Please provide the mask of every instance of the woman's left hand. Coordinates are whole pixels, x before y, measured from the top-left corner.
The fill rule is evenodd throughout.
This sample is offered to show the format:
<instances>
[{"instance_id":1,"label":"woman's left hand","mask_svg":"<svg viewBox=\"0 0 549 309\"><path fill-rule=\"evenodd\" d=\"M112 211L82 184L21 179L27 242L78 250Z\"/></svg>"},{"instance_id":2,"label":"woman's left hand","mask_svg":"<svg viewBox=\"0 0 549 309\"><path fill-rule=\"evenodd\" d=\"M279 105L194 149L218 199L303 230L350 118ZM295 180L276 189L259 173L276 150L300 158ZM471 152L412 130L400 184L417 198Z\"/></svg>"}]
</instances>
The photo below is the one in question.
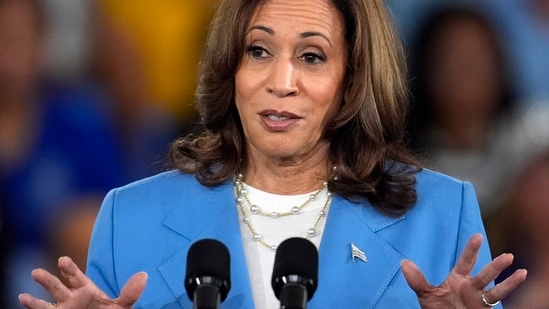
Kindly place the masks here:
<instances>
[{"instance_id":1,"label":"woman's left hand","mask_svg":"<svg viewBox=\"0 0 549 309\"><path fill-rule=\"evenodd\" d=\"M438 287L428 283L423 274L415 264L408 260L404 260L401 265L404 276L409 285L417 294L421 307L425 309L434 308L465 308L470 309L491 307L507 296L525 280L528 272L524 269L520 269L494 287L486 290L487 286L506 268L511 265L514 258L512 254L503 254L497 257L487 265L474 277L470 276L478 255L479 250L482 243L482 237L479 233L470 239L457 263L444 282Z\"/></svg>"}]
</instances>

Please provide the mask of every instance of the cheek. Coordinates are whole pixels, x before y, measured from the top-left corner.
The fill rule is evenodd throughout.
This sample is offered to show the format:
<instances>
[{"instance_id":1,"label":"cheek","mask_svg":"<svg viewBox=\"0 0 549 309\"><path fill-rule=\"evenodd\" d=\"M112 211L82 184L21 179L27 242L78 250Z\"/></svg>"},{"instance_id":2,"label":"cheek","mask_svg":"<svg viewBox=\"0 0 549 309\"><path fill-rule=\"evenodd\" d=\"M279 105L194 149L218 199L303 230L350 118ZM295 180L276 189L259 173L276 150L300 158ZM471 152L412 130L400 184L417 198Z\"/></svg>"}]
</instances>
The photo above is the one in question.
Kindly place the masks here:
<instances>
[{"instance_id":1,"label":"cheek","mask_svg":"<svg viewBox=\"0 0 549 309\"><path fill-rule=\"evenodd\" d=\"M321 97L317 99L318 104L312 107L314 110L315 127L322 133L331 122L332 122L336 115L338 110L341 103L341 96L337 95L339 96L331 97L329 101L326 97Z\"/></svg>"},{"instance_id":2,"label":"cheek","mask_svg":"<svg viewBox=\"0 0 549 309\"><path fill-rule=\"evenodd\" d=\"M235 101L238 109L239 105L240 101L241 102L245 92L244 90L244 86L245 84L243 83L242 72L241 74L238 70L235 76L235 85L234 91Z\"/></svg>"},{"instance_id":3,"label":"cheek","mask_svg":"<svg viewBox=\"0 0 549 309\"><path fill-rule=\"evenodd\" d=\"M322 111L322 115L325 119L330 120L334 118L343 100L343 92L342 87L338 79L330 83L325 85L325 87L319 88L315 97L316 102L321 102L318 109Z\"/></svg>"},{"instance_id":4,"label":"cheek","mask_svg":"<svg viewBox=\"0 0 549 309\"><path fill-rule=\"evenodd\" d=\"M238 112L242 120L243 119L245 118L243 117L246 113L246 108L249 104L249 100L248 99L249 95L249 91L246 87L246 84L242 82L242 78L241 74L237 74L235 80L235 104Z\"/></svg>"}]
</instances>

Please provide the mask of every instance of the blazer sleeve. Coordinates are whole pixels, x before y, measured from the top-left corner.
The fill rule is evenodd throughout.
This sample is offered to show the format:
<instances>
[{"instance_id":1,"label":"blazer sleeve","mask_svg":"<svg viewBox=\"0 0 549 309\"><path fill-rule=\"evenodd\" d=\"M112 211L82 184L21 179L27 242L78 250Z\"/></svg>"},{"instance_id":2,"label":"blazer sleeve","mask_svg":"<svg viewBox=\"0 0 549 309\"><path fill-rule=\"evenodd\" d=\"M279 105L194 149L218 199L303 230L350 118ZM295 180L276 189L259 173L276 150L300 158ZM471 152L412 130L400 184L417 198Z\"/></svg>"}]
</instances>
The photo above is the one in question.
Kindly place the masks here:
<instances>
[{"instance_id":1,"label":"blazer sleeve","mask_svg":"<svg viewBox=\"0 0 549 309\"><path fill-rule=\"evenodd\" d=\"M90 240L86 272L87 276L103 291L111 298L119 297L120 287L117 282L116 277L116 273L114 265L114 227L113 220L114 202L116 194L116 189L112 189L106 196L99 211Z\"/></svg>"},{"instance_id":2,"label":"blazer sleeve","mask_svg":"<svg viewBox=\"0 0 549 309\"><path fill-rule=\"evenodd\" d=\"M486 234L479 207L477 196L473 185L469 182L463 182L463 202L461 212L461 217L459 222L458 241L458 245L455 258L457 262L465 247L470 238L475 234L480 233L484 239L478 255L478 259L472 271L471 275L474 276L479 273L482 268L492 261L489 243ZM493 287L493 283L489 285Z\"/></svg>"}]
</instances>

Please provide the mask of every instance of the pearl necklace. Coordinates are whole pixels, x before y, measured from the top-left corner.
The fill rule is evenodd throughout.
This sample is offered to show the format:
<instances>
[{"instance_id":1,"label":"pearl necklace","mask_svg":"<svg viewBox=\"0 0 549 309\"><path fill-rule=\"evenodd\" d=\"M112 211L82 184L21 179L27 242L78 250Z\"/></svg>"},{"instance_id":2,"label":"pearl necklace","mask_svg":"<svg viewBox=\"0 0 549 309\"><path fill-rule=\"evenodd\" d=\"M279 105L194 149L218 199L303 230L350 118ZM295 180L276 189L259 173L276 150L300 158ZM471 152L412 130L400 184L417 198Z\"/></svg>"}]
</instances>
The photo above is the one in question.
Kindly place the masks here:
<instances>
[{"instance_id":1,"label":"pearl necklace","mask_svg":"<svg viewBox=\"0 0 549 309\"><path fill-rule=\"evenodd\" d=\"M259 215L275 219L286 216L295 215L299 215L304 208L309 205L311 201L315 200L322 191L326 191L326 201L312 227L308 229L306 238L314 238L317 234L316 229L321 219L325 217L327 208L331 200L331 194L328 190L328 182L324 180L322 188L312 193L306 201L299 206L293 206L289 211L283 212L267 212L263 210L259 206L252 203L249 198L245 183L242 181L243 177L242 173L237 173L234 183L236 194L236 203L242 213L243 221L251 232L253 241L258 242L272 251L276 251L278 245L273 245L266 242L263 236L253 227L251 218L247 213L244 204L247 204L250 215Z\"/></svg>"}]
</instances>

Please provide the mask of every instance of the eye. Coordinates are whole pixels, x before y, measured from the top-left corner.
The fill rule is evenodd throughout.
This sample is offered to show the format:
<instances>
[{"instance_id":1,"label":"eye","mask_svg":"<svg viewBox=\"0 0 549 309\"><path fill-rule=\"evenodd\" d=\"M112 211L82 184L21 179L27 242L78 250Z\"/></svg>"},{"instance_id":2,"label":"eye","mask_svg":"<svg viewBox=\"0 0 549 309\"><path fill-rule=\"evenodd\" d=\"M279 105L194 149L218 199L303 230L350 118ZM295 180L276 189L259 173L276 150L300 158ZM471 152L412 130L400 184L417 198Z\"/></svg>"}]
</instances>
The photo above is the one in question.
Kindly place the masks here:
<instances>
[{"instance_id":1,"label":"eye","mask_svg":"<svg viewBox=\"0 0 549 309\"><path fill-rule=\"evenodd\" d=\"M314 52L306 52L299 58L301 59L307 63L310 64L320 64L325 62L326 61L326 57L323 54Z\"/></svg>"},{"instance_id":2,"label":"eye","mask_svg":"<svg viewBox=\"0 0 549 309\"><path fill-rule=\"evenodd\" d=\"M246 52L247 54L256 59L263 59L268 57L269 55L269 53L262 47L254 45L250 45L252 46L247 47Z\"/></svg>"}]
</instances>

